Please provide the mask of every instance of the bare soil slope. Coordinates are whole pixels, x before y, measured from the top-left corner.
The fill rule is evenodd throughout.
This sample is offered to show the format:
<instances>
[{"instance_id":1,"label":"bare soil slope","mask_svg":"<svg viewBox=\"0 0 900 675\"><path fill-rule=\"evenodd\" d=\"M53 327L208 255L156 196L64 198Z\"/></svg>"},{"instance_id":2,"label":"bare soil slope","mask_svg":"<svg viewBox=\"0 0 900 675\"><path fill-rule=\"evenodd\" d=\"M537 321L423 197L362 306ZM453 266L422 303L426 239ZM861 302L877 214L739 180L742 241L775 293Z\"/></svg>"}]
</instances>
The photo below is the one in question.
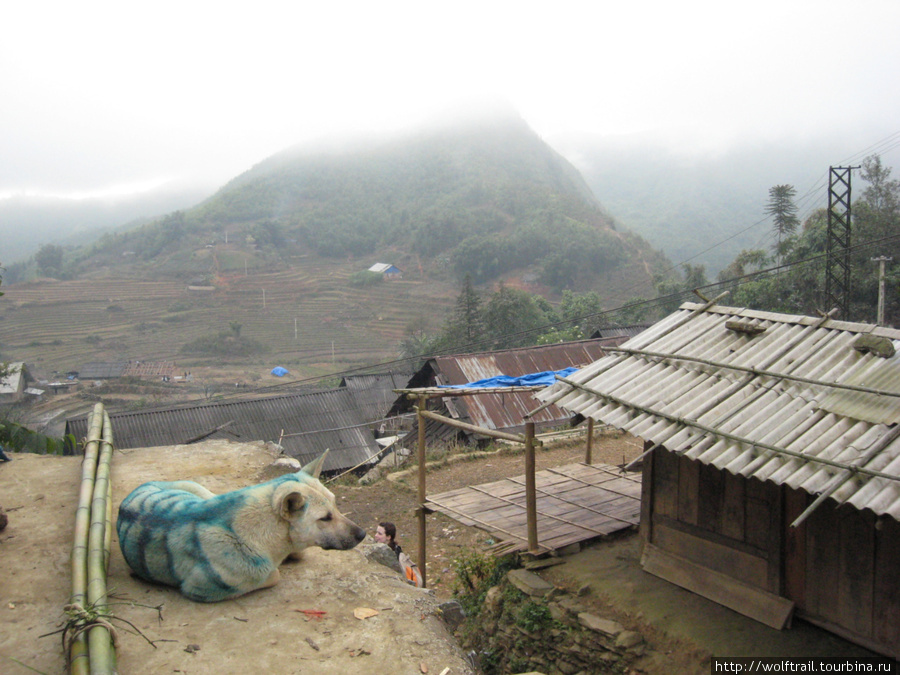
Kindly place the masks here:
<instances>
[{"instance_id":1,"label":"bare soil slope","mask_svg":"<svg viewBox=\"0 0 900 675\"><path fill-rule=\"evenodd\" d=\"M234 600L202 605L181 597L174 589L152 586L131 577L114 537L108 580L115 615L132 622L146 638L121 629L118 653L119 673L348 673L352 672L441 673L445 667L455 674L472 672L440 616L434 593L410 587L386 567L367 561L360 547L351 551L309 550L301 562L282 565L279 585ZM0 465L0 496L11 521L0 537L0 570L4 571L0 595L0 672L63 672L65 661L59 635L40 637L58 630L71 589L69 559L81 467L80 459L16 454L11 462ZM134 488L146 480L194 479L218 493L263 480L274 454L263 445L213 442L194 445L146 449L116 453L113 462L114 507ZM354 618L354 609L375 609L379 614L365 619ZM319 619L301 610L325 612Z\"/></svg>"}]
</instances>

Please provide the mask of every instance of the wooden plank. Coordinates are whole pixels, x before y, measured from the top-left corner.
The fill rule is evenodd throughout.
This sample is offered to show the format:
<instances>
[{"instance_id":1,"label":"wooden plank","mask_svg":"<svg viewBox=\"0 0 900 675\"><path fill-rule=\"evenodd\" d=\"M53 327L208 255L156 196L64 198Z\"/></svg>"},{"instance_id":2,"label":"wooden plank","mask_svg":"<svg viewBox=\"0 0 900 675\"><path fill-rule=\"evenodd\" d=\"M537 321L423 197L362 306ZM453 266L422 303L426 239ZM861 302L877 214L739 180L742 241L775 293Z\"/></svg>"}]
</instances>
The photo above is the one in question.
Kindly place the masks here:
<instances>
[{"instance_id":1,"label":"wooden plank","mask_svg":"<svg viewBox=\"0 0 900 675\"><path fill-rule=\"evenodd\" d=\"M539 545L548 550L610 534L620 530L633 527L639 522L641 481L623 477L601 465L568 465L547 473L540 482L549 488L536 491L536 498ZM436 495L428 499L426 505L468 525L484 529L499 539L512 538L516 540L498 544L495 551L524 550L525 545L516 543L527 538L527 519L525 509L525 486L521 476ZM600 485L613 485L617 490L609 491L591 483L599 478ZM619 494L622 488L627 490L626 494ZM569 477L570 472L576 474L576 478Z\"/></svg>"},{"instance_id":2,"label":"wooden plank","mask_svg":"<svg viewBox=\"0 0 900 675\"><path fill-rule=\"evenodd\" d=\"M659 514L674 518L677 517L678 475L678 464L677 457L670 452L657 450L652 454L654 479L654 510Z\"/></svg>"},{"instance_id":3,"label":"wooden plank","mask_svg":"<svg viewBox=\"0 0 900 675\"><path fill-rule=\"evenodd\" d=\"M841 545L839 551L835 552L840 560L840 583L837 589L839 622L855 633L867 637L872 637L875 542L875 516L870 512L863 512L847 508L836 510Z\"/></svg>"},{"instance_id":4,"label":"wooden plank","mask_svg":"<svg viewBox=\"0 0 900 675\"><path fill-rule=\"evenodd\" d=\"M840 580L840 557L838 553L840 546L840 532L836 526L834 502L825 502L806 520L807 530L806 604L807 612L822 619L840 624L837 599L837 591Z\"/></svg>"},{"instance_id":5,"label":"wooden plank","mask_svg":"<svg viewBox=\"0 0 900 675\"><path fill-rule=\"evenodd\" d=\"M806 609L806 550L807 522L802 523L798 528L789 527L791 523L805 510L809 503L809 494L803 491L785 488L784 500L785 508L783 527L785 532L785 554L783 591L785 596L794 601L798 609Z\"/></svg>"},{"instance_id":6,"label":"wooden plank","mask_svg":"<svg viewBox=\"0 0 900 675\"><path fill-rule=\"evenodd\" d=\"M644 546L642 558L642 566L644 570L771 627L780 630L787 625L793 612L794 604L789 600L763 590L746 585L730 577L661 550L652 544Z\"/></svg>"},{"instance_id":7,"label":"wooden plank","mask_svg":"<svg viewBox=\"0 0 900 675\"><path fill-rule=\"evenodd\" d=\"M700 462L690 460L684 457L679 457L678 509L678 520L693 525L698 525Z\"/></svg>"},{"instance_id":8,"label":"wooden plank","mask_svg":"<svg viewBox=\"0 0 900 675\"><path fill-rule=\"evenodd\" d=\"M655 526L655 538L654 545L658 548L722 574L726 574L748 585L762 589L766 589L768 568L766 559L751 555L730 546L682 531L673 528L658 522Z\"/></svg>"},{"instance_id":9,"label":"wooden plank","mask_svg":"<svg viewBox=\"0 0 900 675\"><path fill-rule=\"evenodd\" d=\"M654 466L654 456L662 450L653 450L651 454L643 461L642 465L640 525L640 534L642 541L645 545L651 543L653 534L652 523L656 498L654 481L655 477ZM652 446L650 441L644 441L643 452L648 452Z\"/></svg>"},{"instance_id":10,"label":"wooden plank","mask_svg":"<svg viewBox=\"0 0 900 675\"><path fill-rule=\"evenodd\" d=\"M735 476L723 470L724 483L723 500L723 506L721 514L721 525L720 532L725 536L741 542L745 541L745 511L746 493L745 489L746 481L743 477Z\"/></svg>"},{"instance_id":11,"label":"wooden plank","mask_svg":"<svg viewBox=\"0 0 900 675\"><path fill-rule=\"evenodd\" d=\"M697 525L701 528L710 532L721 533L721 515L723 508L724 480L723 472L713 466L701 464L700 469L698 494L699 499Z\"/></svg>"},{"instance_id":12,"label":"wooden plank","mask_svg":"<svg viewBox=\"0 0 900 675\"><path fill-rule=\"evenodd\" d=\"M781 493L777 486L754 479L748 479L746 485L745 526L745 541L749 544L763 550L767 549L769 544L769 536L773 515L772 509ZM781 530L779 525L778 531L779 535Z\"/></svg>"},{"instance_id":13,"label":"wooden plank","mask_svg":"<svg viewBox=\"0 0 900 675\"><path fill-rule=\"evenodd\" d=\"M900 658L900 561L900 523L889 517L881 517L880 522L880 530L876 530L876 540L874 576L873 640L884 648L895 658Z\"/></svg>"}]
</instances>

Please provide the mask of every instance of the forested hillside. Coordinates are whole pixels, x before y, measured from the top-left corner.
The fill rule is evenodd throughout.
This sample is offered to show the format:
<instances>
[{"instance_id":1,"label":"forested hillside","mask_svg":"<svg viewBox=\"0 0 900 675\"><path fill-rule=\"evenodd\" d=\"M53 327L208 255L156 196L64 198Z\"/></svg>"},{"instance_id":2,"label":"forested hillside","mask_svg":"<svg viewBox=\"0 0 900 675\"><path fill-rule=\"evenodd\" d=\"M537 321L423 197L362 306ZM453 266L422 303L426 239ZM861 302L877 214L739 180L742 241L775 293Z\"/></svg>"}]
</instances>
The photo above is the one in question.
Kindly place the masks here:
<instances>
[{"instance_id":1,"label":"forested hillside","mask_svg":"<svg viewBox=\"0 0 900 675\"><path fill-rule=\"evenodd\" d=\"M556 294L565 289L590 290L628 266L635 294L648 294L654 269L666 269L664 257L636 235L616 229L575 168L541 140L521 119L510 117L456 127L446 127L399 138L314 149L298 147L275 155L235 178L204 203L128 232L107 236L73 263L76 275L102 261L106 266L154 261L154 269L180 274L221 273L221 259L213 267L186 253L216 242L247 243L253 254L244 256L245 264L270 268L306 255L342 259L381 255L396 264L459 282L468 274L476 285L524 274Z\"/></svg>"}]
</instances>

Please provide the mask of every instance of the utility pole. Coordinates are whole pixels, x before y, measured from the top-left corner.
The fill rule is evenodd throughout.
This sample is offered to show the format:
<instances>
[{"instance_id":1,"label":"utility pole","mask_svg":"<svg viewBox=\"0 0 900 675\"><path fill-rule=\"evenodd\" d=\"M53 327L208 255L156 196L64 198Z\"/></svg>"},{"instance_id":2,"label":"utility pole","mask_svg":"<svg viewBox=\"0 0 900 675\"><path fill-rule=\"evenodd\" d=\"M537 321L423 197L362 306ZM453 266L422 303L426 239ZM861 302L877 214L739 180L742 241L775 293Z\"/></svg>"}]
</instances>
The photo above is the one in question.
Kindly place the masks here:
<instances>
[{"instance_id":1,"label":"utility pole","mask_svg":"<svg viewBox=\"0 0 900 675\"><path fill-rule=\"evenodd\" d=\"M892 257L879 256L881 257L870 259L873 261L879 263L879 288L878 297L877 320L877 325L884 326L885 297L885 263L893 260Z\"/></svg>"}]
</instances>

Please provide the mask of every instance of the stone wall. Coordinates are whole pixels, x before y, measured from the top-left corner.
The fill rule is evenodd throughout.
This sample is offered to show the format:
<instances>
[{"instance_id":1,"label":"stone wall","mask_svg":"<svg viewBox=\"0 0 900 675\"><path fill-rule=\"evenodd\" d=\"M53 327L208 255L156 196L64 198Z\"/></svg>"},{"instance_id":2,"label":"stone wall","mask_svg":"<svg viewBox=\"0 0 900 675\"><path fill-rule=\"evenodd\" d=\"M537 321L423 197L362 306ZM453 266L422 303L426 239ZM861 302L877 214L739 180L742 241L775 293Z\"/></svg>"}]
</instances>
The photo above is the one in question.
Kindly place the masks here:
<instances>
[{"instance_id":1,"label":"stone wall","mask_svg":"<svg viewBox=\"0 0 900 675\"><path fill-rule=\"evenodd\" d=\"M634 660L645 652L645 641L641 634L626 629L618 622L592 613L581 603L579 598L559 590L534 573L523 569L509 571L500 584L487 590L484 604L477 616L469 617L458 633L466 650L473 650L483 672L487 674L537 672L549 675L571 675L595 673L629 673Z\"/></svg>"}]
</instances>

